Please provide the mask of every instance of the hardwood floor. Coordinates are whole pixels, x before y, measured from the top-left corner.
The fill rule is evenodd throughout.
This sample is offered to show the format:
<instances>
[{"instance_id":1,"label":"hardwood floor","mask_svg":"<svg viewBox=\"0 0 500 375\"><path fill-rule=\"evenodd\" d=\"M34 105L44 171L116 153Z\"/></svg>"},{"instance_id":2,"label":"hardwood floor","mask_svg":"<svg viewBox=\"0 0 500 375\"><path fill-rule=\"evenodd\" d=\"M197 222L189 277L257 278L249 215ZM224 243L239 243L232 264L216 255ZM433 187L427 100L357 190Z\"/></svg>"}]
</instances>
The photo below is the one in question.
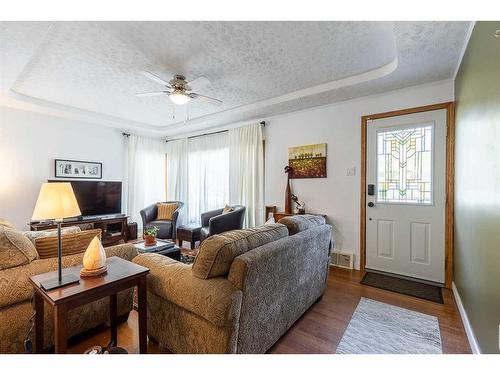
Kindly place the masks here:
<instances>
[{"instance_id":1,"label":"hardwood floor","mask_svg":"<svg viewBox=\"0 0 500 375\"><path fill-rule=\"evenodd\" d=\"M439 304L408 296L374 288L360 284L361 272L344 270L332 267L329 276L327 290L321 301L313 305L269 351L271 353L288 353L292 354L309 353L334 353L341 338L361 297L369 298L382 302L436 316L439 322L444 353L470 353L470 348L451 290L443 291L444 304ZM138 353L137 320L137 313L132 311L127 322L120 325L118 332L119 345L125 348L131 353ZM75 353L81 353L93 345L105 345L109 340L109 331L103 328L90 335L79 338L77 342L70 343L68 352ZM153 342L148 342L148 353L169 353L166 349Z\"/></svg>"}]
</instances>

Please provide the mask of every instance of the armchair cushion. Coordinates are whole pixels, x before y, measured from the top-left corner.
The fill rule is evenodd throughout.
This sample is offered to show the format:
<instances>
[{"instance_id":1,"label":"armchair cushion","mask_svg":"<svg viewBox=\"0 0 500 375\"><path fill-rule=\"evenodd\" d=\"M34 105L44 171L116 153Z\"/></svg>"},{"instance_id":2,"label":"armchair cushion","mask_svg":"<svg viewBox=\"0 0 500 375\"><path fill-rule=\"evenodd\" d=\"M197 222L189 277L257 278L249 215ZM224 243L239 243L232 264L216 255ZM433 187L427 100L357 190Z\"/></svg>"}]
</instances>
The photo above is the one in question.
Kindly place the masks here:
<instances>
[{"instance_id":1,"label":"armchair cushion","mask_svg":"<svg viewBox=\"0 0 500 375\"><path fill-rule=\"evenodd\" d=\"M159 228L159 230L157 234L157 237L161 239L165 239L172 238L172 221L166 220L155 220L150 222L146 225L146 229L147 228L155 226Z\"/></svg>"},{"instance_id":2,"label":"armchair cushion","mask_svg":"<svg viewBox=\"0 0 500 375\"><path fill-rule=\"evenodd\" d=\"M179 205L176 203L158 203L157 221L158 220L172 220L173 215Z\"/></svg>"},{"instance_id":3,"label":"armchair cushion","mask_svg":"<svg viewBox=\"0 0 500 375\"><path fill-rule=\"evenodd\" d=\"M281 224L270 224L260 227L229 231L219 235L212 236L202 242L200 249L192 267L193 275L201 279L206 279L220 276L227 275L229 271L234 258L244 253L257 247L284 237L288 236L288 231L286 226Z\"/></svg>"},{"instance_id":4,"label":"armchair cushion","mask_svg":"<svg viewBox=\"0 0 500 375\"><path fill-rule=\"evenodd\" d=\"M237 318L241 302L241 291L237 290L226 278L215 278L208 280L202 280L194 277L191 271L191 266L178 262L170 258L157 254L140 254L132 261L150 269L150 275L148 275L148 291L165 299L201 317L218 326L231 326L233 319Z\"/></svg>"},{"instance_id":5,"label":"armchair cushion","mask_svg":"<svg viewBox=\"0 0 500 375\"><path fill-rule=\"evenodd\" d=\"M38 255L34 245L29 239L20 232L1 226L0 229L0 270L7 269L29 263L38 257Z\"/></svg>"},{"instance_id":6,"label":"armchair cushion","mask_svg":"<svg viewBox=\"0 0 500 375\"><path fill-rule=\"evenodd\" d=\"M63 256L84 253L88 246L94 237L98 236L101 240L101 229L93 229L91 230L82 231L74 233L69 233L62 235L62 252ZM57 257L58 249L58 236L51 236L49 237L44 237L35 239L35 247L41 259L44 259Z\"/></svg>"}]
</instances>

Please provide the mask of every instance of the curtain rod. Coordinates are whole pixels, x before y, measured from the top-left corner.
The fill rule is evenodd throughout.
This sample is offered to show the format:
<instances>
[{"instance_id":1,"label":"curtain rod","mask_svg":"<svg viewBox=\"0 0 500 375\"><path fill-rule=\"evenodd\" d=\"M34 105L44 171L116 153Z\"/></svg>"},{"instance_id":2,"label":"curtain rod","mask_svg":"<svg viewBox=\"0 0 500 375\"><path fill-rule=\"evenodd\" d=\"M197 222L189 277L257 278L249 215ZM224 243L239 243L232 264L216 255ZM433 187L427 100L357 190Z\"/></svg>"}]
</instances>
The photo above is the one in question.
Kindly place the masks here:
<instances>
[{"instance_id":1,"label":"curtain rod","mask_svg":"<svg viewBox=\"0 0 500 375\"><path fill-rule=\"evenodd\" d=\"M188 137L186 138L190 139L205 136L217 134L223 133L228 131L228 129L224 130L222 130L214 132L201 134L200 135L196 135ZM266 126L266 122L264 121L262 121L258 123L264 127ZM169 142L169 140L166 140L166 142Z\"/></svg>"}]
</instances>

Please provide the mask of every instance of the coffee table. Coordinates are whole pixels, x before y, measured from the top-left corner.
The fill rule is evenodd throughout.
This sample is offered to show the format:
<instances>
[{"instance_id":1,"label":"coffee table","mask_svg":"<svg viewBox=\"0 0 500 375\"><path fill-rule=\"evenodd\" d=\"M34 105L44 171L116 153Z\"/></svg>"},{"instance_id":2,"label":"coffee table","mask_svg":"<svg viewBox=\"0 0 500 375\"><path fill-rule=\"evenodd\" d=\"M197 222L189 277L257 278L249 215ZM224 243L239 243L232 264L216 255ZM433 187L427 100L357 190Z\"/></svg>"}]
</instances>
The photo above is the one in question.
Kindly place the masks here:
<instances>
[{"instance_id":1,"label":"coffee table","mask_svg":"<svg viewBox=\"0 0 500 375\"><path fill-rule=\"evenodd\" d=\"M195 246L195 242L200 240L201 226L195 223L184 225L177 228L177 239L179 244L182 248L182 241L189 241L191 246L191 250L193 250Z\"/></svg>"},{"instance_id":2,"label":"coffee table","mask_svg":"<svg viewBox=\"0 0 500 375\"><path fill-rule=\"evenodd\" d=\"M167 256L175 260L180 261L181 257L181 251L180 247L176 246L174 242L163 240L157 239L156 245L146 246L142 240L134 243L135 247L139 254L146 253L155 253Z\"/></svg>"},{"instance_id":3,"label":"coffee table","mask_svg":"<svg viewBox=\"0 0 500 375\"><path fill-rule=\"evenodd\" d=\"M117 346L117 292L137 286L138 296L139 350L141 354L147 352L147 285L146 276L149 272L149 269L115 256L107 259L107 273L96 277L80 278L79 284L72 284L59 288L46 291L40 286L42 282L57 277L57 271L49 272L33 276L29 279L35 290L35 352L39 353L43 352L44 332L44 301L54 307L54 337L56 353L67 353L67 311L77 307L109 296L110 312L111 340L113 346ZM82 265L63 269L63 273L79 274Z\"/></svg>"}]
</instances>

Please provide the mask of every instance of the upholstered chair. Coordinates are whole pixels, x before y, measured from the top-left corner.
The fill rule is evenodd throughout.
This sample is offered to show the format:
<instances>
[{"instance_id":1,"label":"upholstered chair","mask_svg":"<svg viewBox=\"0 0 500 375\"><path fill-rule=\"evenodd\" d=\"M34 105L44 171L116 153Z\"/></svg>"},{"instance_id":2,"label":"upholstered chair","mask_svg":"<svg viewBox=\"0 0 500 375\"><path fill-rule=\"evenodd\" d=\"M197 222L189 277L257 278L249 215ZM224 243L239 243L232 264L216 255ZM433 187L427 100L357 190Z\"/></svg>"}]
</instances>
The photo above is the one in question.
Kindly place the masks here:
<instances>
[{"instance_id":1,"label":"upholstered chair","mask_svg":"<svg viewBox=\"0 0 500 375\"><path fill-rule=\"evenodd\" d=\"M142 219L143 225L143 231L147 228L155 226L159 228L157 238L162 239L172 239L175 243L176 237L176 231L178 224L180 221L180 212L183 206L183 203L179 201L168 201L166 202L158 202L160 203L173 204L177 204L177 207L173 213L170 220L158 220L158 203L155 203L147 207L140 211Z\"/></svg>"},{"instance_id":2,"label":"upholstered chair","mask_svg":"<svg viewBox=\"0 0 500 375\"><path fill-rule=\"evenodd\" d=\"M232 212L223 213L223 208L210 211L201 214L201 224L202 226L200 236L200 243L211 235L218 234L231 230L242 229L246 207L239 205L232 206L233 210Z\"/></svg>"}]
</instances>

